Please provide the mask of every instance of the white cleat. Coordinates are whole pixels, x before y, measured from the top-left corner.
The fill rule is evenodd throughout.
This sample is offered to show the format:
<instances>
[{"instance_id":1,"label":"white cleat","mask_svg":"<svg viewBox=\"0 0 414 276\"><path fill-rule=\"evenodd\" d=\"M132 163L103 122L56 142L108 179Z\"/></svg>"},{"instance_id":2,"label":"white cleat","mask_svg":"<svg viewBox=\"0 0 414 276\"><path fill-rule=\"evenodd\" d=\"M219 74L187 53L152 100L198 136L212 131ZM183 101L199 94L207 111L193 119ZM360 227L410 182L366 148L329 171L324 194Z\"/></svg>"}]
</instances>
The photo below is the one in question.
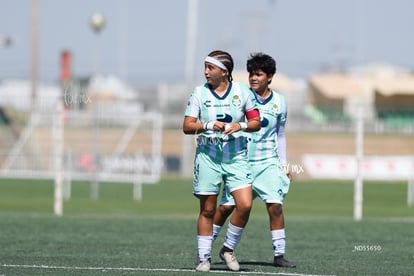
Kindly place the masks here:
<instances>
[{"instance_id":1,"label":"white cleat","mask_svg":"<svg viewBox=\"0 0 414 276\"><path fill-rule=\"evenodd\" d=\"M229 269L233 271L239 271L240 267L238 262L235 256L234 252L226 252L222 249L220 252L219 256L221 260L223 260Z\"/></svg>"},{"instance_id":2,"label":"white cleat","mask_svg":"<svg viewBox=\"0 0 414 276\"><path fill-rule=\"evenodd\" d=\"M210 261L208 260L204 260L206 261L199 261L201 262L197 265L196 270L198 272L209 272L210 270Z\"/></svg>"}]
</instances>

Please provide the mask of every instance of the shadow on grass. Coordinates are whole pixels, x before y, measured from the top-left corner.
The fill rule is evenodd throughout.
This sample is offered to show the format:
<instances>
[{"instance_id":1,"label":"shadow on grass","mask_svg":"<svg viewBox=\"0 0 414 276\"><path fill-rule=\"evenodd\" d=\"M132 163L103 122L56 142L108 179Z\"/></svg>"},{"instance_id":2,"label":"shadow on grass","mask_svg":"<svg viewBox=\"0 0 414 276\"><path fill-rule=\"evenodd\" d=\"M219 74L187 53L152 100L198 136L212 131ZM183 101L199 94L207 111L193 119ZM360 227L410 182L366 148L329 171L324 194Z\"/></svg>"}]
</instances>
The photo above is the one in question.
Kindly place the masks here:
<instances>
[{"instance_id":1,"label":"shadow on grass","mask_svg":"<svg viewBox=\"0 0 414 276\"><path fill-rule=\"evenodd\" d=\"M252 261L240 261L239 263L240 265L244 265L261 266L274 266L273 263L269 262Z\"/></svg>"}]
</instances>

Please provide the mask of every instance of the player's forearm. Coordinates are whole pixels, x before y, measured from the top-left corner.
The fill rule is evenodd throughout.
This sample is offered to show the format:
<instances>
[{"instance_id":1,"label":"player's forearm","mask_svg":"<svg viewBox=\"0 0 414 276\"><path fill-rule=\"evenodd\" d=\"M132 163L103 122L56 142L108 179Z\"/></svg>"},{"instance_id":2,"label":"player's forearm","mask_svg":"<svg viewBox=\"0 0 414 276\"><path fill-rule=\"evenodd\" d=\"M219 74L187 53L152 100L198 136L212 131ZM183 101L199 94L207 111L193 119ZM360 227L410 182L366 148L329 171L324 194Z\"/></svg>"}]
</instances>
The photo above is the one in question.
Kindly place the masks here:
<instances>
[{"instance_id":1,"label":"player's forearm","mask_svg":"<svg viewBox=\"0 0 414 276\"><path fill-rule=\"evenodd\" d=\"M183 132L186 134L195 134L200 133L205 131L203 127L203 123L199 122L197 119L197 118L187 116L187 117L184 118L183 127Z\"/></svg>"},{"instance_id":2,"label":"player's forearm","mask_svg":"<svg viewBox=\"0 0 414 276\"><path fill-rule=\"evenodd\" d=\"M183 132L186 134L194 134L201 133L205 131L203 128L203 124L198 122L196 123L192 123L184 124L183 127Z\"/></svg>"},{"instance_id":3,"label":"player's forearm","mask_svg":"<svg viewBox=\"0 0 414 276\"><path fill-rule=\"evenodd\" d=\"M253 118L255 119L251 119L247 122L246 123L246 128L242 130L244 131L247 132L255 132L259 130L260 130L261 126L260 119L258 118Z\"/></svg>"},{"instance_id":4,"label":"player's forearm","mask_svg":"<svg viewBox=\"0 0 414 276\"><path fill-rule=\"evenodd\" d=\"M287 148L286 137L285 128L285 124L281 124L278 128L277 133L277 138L276 136L277 142L277 151L279 160L282 166L287 166L287 153L286 155Z\"/></svg>"}]
</instances>

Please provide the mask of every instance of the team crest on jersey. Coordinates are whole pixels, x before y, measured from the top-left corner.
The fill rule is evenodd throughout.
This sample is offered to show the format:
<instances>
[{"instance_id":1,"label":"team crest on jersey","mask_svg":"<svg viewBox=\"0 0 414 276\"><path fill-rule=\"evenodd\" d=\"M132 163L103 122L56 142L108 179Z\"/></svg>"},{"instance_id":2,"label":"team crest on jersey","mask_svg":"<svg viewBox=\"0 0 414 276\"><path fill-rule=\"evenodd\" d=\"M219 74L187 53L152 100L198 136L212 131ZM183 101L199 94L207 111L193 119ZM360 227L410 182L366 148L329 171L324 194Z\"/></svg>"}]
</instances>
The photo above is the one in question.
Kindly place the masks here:
<instances>
[{"instance_id":1,"label":"team crest on jersey","mask_svg":"<svg viewBox=\"0 0 414 276\"><path fill-rule=\"evenodd\" d=\"M272 111L275 113L279 113L279 106L276 104L274 104L272 108Z\"/></svg>"},{"instance_id":2,"label":"team crest on jersey","mask_svg":"<svg viewBox=\"0 0 414 276\"><path fill-rule=\"evenodd\" d=\"M236 107L241 105L241 101L239 96L238 95L236 95L234 96L233 97L232 103L235 107L236 105Z\"/></svg>"}]
</instances>

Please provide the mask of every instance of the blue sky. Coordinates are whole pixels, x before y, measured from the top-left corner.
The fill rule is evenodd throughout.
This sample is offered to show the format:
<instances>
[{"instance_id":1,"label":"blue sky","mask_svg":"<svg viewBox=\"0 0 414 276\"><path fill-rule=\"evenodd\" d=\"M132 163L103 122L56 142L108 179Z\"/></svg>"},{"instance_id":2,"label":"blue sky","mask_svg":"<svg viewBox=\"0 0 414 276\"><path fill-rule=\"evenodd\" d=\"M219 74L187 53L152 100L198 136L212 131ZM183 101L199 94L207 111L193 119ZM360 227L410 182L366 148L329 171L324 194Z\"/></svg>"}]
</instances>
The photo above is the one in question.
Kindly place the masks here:
<instances>
[{"instance_id":1,"label":"blue sky","mask_svg":"<svg viewBox=\"0 0 414 276\"><path fill-rule=\"evenodd\" d=\"M254 0L199 0L198 4L195 76L198 80L203 80L203 58L213 49L224 49L233 55L237 69L244 70L245 61L250 51L263 51L275 57L279 71L293 78L303 78L324 68L336 66L350 67L368 63L384 63L414 69L413 1L407 0L383 1L367 0ZM71 51L73 58L73 76L87 76L97 71L104 74L114 74L135 85L154 84L161 82L180 82L184 80L186 42L187 0L159 0L143 1L121 0L39 0L40 19L39 62L39 78L45 82L55 82L59 75L59 55L64 50ZM30 0L0 0L0 36L11 36L15 43L9 48L0 48L0 79L12 78L29 79L30 72ZM89 18L95 12L100 12L105 16L107 24L100 34L94 34L89 26Z\"/></svg>"}]
</instances>

